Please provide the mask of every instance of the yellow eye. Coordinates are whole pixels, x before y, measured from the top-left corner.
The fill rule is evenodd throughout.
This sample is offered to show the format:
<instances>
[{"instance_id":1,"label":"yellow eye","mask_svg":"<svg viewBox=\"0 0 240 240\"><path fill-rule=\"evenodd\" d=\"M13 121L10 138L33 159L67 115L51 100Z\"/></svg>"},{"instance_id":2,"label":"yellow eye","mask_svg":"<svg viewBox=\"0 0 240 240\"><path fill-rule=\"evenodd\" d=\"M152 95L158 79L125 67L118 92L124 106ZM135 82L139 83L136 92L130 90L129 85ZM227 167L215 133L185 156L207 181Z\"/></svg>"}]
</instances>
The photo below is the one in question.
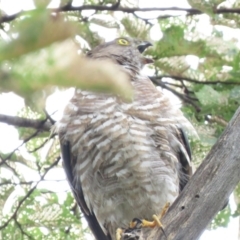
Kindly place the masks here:
<instances>
[{"instance_id":1,"label":"yellow eye","mask_svg":"<svg viewBox=\"0 0 240 240\"><path fill-rule=\"evenodd\" d=\"M121 45L125 46L129 45L129 42L125 39L121 38L117 40L118 44Z\"/></svg>"}]
</instances>

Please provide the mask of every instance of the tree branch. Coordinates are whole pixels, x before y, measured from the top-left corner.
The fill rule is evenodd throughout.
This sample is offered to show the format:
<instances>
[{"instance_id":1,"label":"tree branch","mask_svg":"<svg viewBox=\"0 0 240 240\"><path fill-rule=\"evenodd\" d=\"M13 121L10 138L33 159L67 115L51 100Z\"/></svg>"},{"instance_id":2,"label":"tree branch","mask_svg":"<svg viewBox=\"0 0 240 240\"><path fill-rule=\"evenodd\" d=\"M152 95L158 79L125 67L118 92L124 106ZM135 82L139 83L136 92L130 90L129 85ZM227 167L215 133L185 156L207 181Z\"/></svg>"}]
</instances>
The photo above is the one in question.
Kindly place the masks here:
<instances>
[{"instance_id":1,"label":"tree branch","mask_svg":"<svg viewBox=\"0 0 240 240\"><path fill-rule=\"evenodd\" d=\"M116 5L114 5L109 7L105 5L89 5L75 6L71 6L67 5L60 8L52 9L55 11L77 11L88 10L107 11L121 11L127 13L143 12L156 11L181 11L191 13L196 13L200 14L203 13L199 10L191 8L187 8L171 7L163 8L165 7L161 7L141 8L135 7L131 8L118 6L117 8Z\"/></svg>"},{"instance_id":2,"label":"tree branch","mask_svg":"<svg viewBox=\"0 0 240 240\"><path fill-rule=\"evenodd\" d=\"M23 140L23 142L8 155L7 156L3 158L0 155L0 166L6 164L7 160L11 158L14 153L22 146L33 138L37 136L39 134L40 130L36 130L35 132ZM9 165L8 167L10 167Z\"/></svg>"},{"instance_id":3,"label":"tree branch","mask_svg":"<svg viewBox=\"0 0 240 240\"><path fill-rule=\"evenodd\" d=\"M121 11L121 12L134 14L137 12L143 12L160 11L164 12L166 11L170 11L183 12L187 13L187 16L203 14L205 13L197 9L191 8L168 7L167 8L159 7L153 8L155 7L149 8L140 8L136 7L132 8L124 7L120 6L120 1L117 1L114 5L110 6L102 5L91 5L73 6L70 4L68 4L59 8L55 8L51 9L52 11L57 12L79 11L87 10L104 11L118 12ZM235 13L239 14L240 12L240 8L222 8L213 10L215 14L231 13ZM21 14L23 13L23 14L27 12L28 11L24 11L11 15L6 15L1 17L0 20L0 24L4 23L9 22L15 19ZM163 15L165 16L160 16L155 18L162 18L175 17L177 16L169 15Z\"/></svg>"},{"instance_id":4,"label":"tree branch","mask_svg":"<svg viewBox=\"0 0 240 240\"><path fill-rule=\"evenodd\" d=\"M181 81L185 81L198 84L216 84L233 85L240 85L240 82L238 81L222 81L218 80L212 81L207 80L205 81L201 81L194 79L186 77L179 76L173 75L157 75L159 76L150 77L151 80L161 80L163 78L170 78Z\"/></svg>"},{"instance_id":5,"label":"tree branch","mask_svg":"<svg viewBox=\"0 0 240 240\"><path fill-rule=\"evenodd\" d=\"M17 18L21 13L20 11L19 13L18 13L11 15L6 15L1 17L0 20L0 24L10 22Z\"/></svg>"},{"instance_id":6,"label":"tree branch","mask_svg":"<svg viewBox=\"0 0 240 240\"><path fill-rule=\"evenodd\" d=\"M33 185L31 184L35 183L39 181L26 181L28 182L24 181L17 182L9 181L3 181L5 182L1 182L0 185L0 186L9 185L17 186L20 185ZM41 182L64 182L67 180L65 179L49 180L45 180L45 179Z\"/></svg>"},{"instance_id":7,"label":"tree branch","mask_svg":"<svg viewBox=\"0 0 240 240\"><path fill-rule=\"evenodd\" d=\"M37 120L25 118L15 116L11 116L2 114L0 114L0 122L4 123L18 127L32 128L35 129L43 131L50 131L52 125L49 121L43 120Z\"/></svg>"},{"instance_id":8,"label":"tree branch","mask_svg":"<svg viewBox=\"0 0 240 240\"><path fill-rule=\"evenodd\" d=\"M164 227L164 231L167 237L162 233L161 229L157 228L153 230L149 233L150 230L144 229L142 230L144 237L141 239L176 240L189 240L198 239L204 230L217 213L220 209L221 210L228 200L228 198L240 180L240 150L239 146L240 138L240 107L239 107L232 119L219 139L184 189L180 195L173 204L162 220ZM149 237L149 234L154 237L153 238Z\"/></svg>"},{"instance_id":9,"label":"tree branch","mask_svg":"<svg viewBox=\"0 0 240 240\"><path fill-rule=\"evenodd\" d=\"M152 81L155 84L162 87L163 88L164 88L176 95L180 99L184 102L191 105L195 108L196 112L200 112L201 110L201 108L194 102L198 101L198 99L190 96L186 94L183 94L170 87L166 85L167 83L162 82L161 79L153 77L149 77Z\"/></svg>"},{"instance_id":10,"label":"tree branch","mask_svg":"<svg viewBox=\"0 0 240 240\"><path fill-rule=\"evenodd\" d=\"M210 123L216 123L224 127L226 127L228 123L227 121L222 118L218 116L206 115L205 117L205 121L206 120Z\"/></svg>"}]
</instances>

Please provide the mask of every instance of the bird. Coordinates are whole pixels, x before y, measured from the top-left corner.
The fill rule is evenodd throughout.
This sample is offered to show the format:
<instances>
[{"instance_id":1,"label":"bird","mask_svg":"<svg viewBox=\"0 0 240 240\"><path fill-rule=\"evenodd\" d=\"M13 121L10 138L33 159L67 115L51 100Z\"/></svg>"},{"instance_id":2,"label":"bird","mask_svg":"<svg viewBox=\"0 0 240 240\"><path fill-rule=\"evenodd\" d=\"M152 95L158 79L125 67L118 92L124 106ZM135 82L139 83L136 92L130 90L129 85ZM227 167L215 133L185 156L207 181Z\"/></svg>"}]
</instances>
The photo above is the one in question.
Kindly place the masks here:
<instances>
[{"instance_id":1,"label":"bird","mask_svg":"<svg viewBox=\"0 0 240 240\"><path fill-rule=\"evenodd\" d=\"M64 169L76 201L85 217L94 236L98 240L117 240L116 232L119 227L127 229L131 220L135 218L151 220L152 215L159 213L166 203L172 204L187 183L192 174L191 153L186 131L191 128L191 124L172 100L170 96L155 86L149 78L142 73L143 66L153 63L153 59L143 56L144 50L153 45L148 41L124 37L120 37L109 42L105 42L90 50L85 57L89 59L103 61L107 60L119 66L120 70L126 73L133 90L133 96L132 101L126 101L117 95L76 89L72 98L66 106L62 117L57 123L57 132L59 137Z\"/></svg>"}]
</instances>

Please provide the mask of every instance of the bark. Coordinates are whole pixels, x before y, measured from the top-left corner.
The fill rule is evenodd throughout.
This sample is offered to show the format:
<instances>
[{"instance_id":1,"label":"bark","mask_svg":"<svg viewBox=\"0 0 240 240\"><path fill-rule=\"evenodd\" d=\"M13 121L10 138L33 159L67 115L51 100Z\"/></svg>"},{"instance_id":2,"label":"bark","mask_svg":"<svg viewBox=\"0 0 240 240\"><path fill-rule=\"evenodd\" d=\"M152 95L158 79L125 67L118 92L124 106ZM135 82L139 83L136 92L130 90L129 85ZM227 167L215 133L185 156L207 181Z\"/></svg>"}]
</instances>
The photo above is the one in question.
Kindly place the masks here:
<instances>
[{"instance_id":1,"label":"bark","mask_svg":"<svg viewBox=\"0 0 240 240\"><path fill-rule=\"evenodd\" d=\"M177 240L195 240L199 238L207 226L218 212L220 211L227 202L230 195L240 180L240 106L221 136L213 147L210 152L195 173L187 185L166 214L161 221L164 226L164 230L166 237L159 227L151 231L147 229L142 230L143 237L140 239Z\"/></svg>"}]
</instances>

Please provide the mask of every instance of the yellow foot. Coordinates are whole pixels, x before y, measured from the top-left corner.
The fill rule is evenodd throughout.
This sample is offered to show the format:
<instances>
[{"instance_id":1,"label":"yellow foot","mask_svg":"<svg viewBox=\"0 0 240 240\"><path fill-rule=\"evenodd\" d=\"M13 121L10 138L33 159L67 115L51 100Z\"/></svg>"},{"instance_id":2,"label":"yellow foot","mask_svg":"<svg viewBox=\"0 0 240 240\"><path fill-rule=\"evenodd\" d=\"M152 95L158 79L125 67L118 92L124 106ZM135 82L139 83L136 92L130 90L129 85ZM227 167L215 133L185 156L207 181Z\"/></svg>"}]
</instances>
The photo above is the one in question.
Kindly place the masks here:
<instances>
[{"instance_id":1,"label":"yellow foot","mask_svg":"<svg viewBox=\"0 0 240 240\"><path fill-rule=\"evenodd\" d=\"M157 226L160 227L164 234L165 235L166 235L164 231L163 226L160 220L162 219L162 218L166 213L169 208L170 204L169 202L167 203L166 203L159 215L160 216L158 216L154 214L152 218L153 218L153 221L149 221L144 219L141 219L141 220L137 218L133 219L131 223L130 224L130 228L135 228L148 227L153 228Z\"/></svg>"},{"instance_id":2,"label":"yellow foot","mask_svg":"<svg viewBox=\"0 0 240 240\"><path fill-rule=\"evenodd\" d=\"M124 232L123 229L119 228L117 228L116 233L116 240L121 240L123 232Z\"/></svg>"},{"instance_id":3,"label":"yellow foot","mask_svg":"<svg viewBox=\"0 0 240 240\"><path fill-rule=\"evenodd\" d=\"M170 206L170 204L168 201L163 208L159 216L159 220L160 219L165 215L168 210Z\"/></svg>"},{"instance_id":4,"label":"yellow foot","mask_svg":"<svg viewBox=\"0 0 240 240\"><path fill-rule=\"evenodd\" d=\"M153 218L153 221L148 221L144 219L142 221L142 227L152 227L152 228L157 226L161 228L163 228L163 226L161 222L160 221L162 218L166 213L169 208L170 204L169 202L167 203L166 203L161 212L159 215L160 216L158 216L154 214L152 218Z\"/></svg>"},{"instance_id":5,"label":"yellow foot","mask_svg":"<svg viewBox=\"0 0 240 240\"><path fill-rule=\"evenodd\" d=\"M153 221L149 221L144 219L135 218L130 222L129 227L130 228L126 229L118 228L116 231L116 240L121 240L122 237L124 233L131 232L138 229L140 230L143 226L144 228L148 227L153 228L157 226L158 227L162 230L165 236L166 236L165 232L164 231L163 226L160 220L165 215L169 208L170 204L169 202L165 204L162 210L158 216L154 214L152 217L153 219Z\"/></svg>"}]
</instances>

